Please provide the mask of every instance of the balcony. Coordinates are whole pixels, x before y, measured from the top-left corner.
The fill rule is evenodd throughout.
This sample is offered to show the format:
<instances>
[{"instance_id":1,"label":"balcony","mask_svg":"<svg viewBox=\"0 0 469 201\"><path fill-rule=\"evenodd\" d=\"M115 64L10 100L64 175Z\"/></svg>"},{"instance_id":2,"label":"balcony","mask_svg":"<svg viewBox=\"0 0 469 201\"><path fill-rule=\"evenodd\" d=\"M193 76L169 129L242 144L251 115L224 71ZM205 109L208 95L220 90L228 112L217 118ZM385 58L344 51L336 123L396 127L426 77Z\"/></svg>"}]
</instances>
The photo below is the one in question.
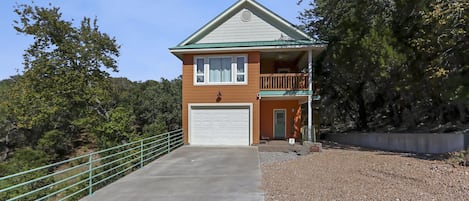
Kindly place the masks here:
<instances>
[{"instance_id":1,"label":"balcony","mask_svg":"<svg viewBox=\"0 0 469 201\"><path fill-rule=\"evenodd\" d=\"M308 84L309 80L308 75L307 73L277 73L275 74L261 74L260 77L260 90L308 90Z\"/></svg>"}]
</instances>

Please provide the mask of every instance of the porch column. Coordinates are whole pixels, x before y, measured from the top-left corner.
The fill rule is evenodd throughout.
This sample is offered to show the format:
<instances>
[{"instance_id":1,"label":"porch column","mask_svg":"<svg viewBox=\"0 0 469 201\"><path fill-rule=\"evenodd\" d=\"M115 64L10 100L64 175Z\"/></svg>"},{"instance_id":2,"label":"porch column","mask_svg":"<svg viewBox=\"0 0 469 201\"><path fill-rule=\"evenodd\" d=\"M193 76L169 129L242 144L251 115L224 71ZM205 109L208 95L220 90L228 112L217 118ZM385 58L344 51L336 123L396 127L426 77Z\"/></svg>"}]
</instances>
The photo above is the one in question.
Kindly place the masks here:
<instances>
[{"instance_id":1,"label":"porch column","mask_svg":"<svg viewBox=\"0 0 469 201\"><path fill-rule=\"evenodd\" d=\"M309 86L308 105L308 122L307 129L308 141L311 141L316 142L315 135L313 140L312 127L312 118L313 114L312 109L312 102L313 78L313 60L312 49L309 49L308 52L308 72Z\"/></svg>"}]
</instances>

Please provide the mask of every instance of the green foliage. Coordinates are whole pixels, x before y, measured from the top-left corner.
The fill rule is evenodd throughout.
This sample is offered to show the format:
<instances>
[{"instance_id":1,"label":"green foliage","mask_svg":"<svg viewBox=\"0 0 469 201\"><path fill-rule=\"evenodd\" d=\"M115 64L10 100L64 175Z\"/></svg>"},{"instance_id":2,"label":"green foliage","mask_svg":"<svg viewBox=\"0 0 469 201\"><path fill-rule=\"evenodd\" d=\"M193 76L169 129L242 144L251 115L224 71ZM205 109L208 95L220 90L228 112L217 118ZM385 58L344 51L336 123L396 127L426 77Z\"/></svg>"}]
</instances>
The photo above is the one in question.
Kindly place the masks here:
<instances>
[{"instance_id":1,"label":"green foliage","mask_svg":"<svg viewBox=\"0 0 469 201\"><path fill-rule=\"evenodd\" d=\"M0 151L3 151L6 147L10 140L9 135L10 134L12 129L13 129L13 125L10 120L8 116L9 111L8 108L7 104L8 100L8 89L13 85L13 81L10 79L6 79L8 80L4 80L0 81ZM1 162L2 158L0 155L0 160Z\"/></svg>"},{"instance_id":2,"label":"green foliage","mask_svg":"<svg viewBox=\"0 0 469 201\"><path fill-rule=\"evenodd\" d=\"M107 147L127 141L144 138L169 131L179 129L182 123L181 110L181 103L182 99L181 95L182 85L181 77L170 81L165 79L160 81L132 82L124 78L111 78L110 92L112 99L109 103L108 119L100 125L95 125L98 130L93 131L97 137L97 142L100 147ZM110 143L105 145L104 141Z\"/></svg>"},{"instance_id":3,"label":"green foliage","mask_svg":"<svg viewBox=\"0 0 469 201\"><path fill-rule=\"evenodd\" d=\"M138 115L137 119L145 125L153 124L153 122L162 122L165 126L165 131L175 130L180 128L181 124L181 110L182 92L181 94L182 86L181 78L170 81L163 78L160 82L154 81L149 81L139 84L138 90L140 91L139 96L135 98L134 109Z\"/></svg>"},{"instance_id":4,"label":"green foliage","mask_svg":"<svg viewBox=\"0 0 469 201\"><path fill-rule=\"evenodd\" d=\"M118 107L109 112L109 118L105 121L100 124L95 128L95 132L97 137L97 142L99 146L103 148L107 148L128 142L133 141L140 139L136 132L135 128L132 126L135 121L135 117L132 112L126 108Z\"/></svg>"},{"instance_id":5,"label":"green foliage","mask_svg":"<svg viewBox=\"0 0 469 201\"><path fill-rule=\"evenodd\" d=\"M50 158L47 155L47 154L39 150L34 150L27 148L19 149L15 152L11 158L4 163L0 163L0 176L4 176L39 167L47 164Z\"/></svg>"},{"instance_id":6,"label":"green foliage","mask_svg":"<svg viewBox=\"0 0 469 201\"><path fill-rule=\"evenodd\" d=\"M313 36L329 42L327 51L320 57L315 76L326 90L322 90L324 113L328 114L325 122L330 125L339 125L350 122L354 123L353 129L363 130L384 128L388 131L396 131L410 129L429 129L440 124L452 123L462 125L468 122L467 113L469 107L467 57L469 48L467 35L469 3L461 0L453 1L433 0L430 4L426 1L361 1L319 0L309 3L310 7L300 14L301 27Z\"/></svg>"},{"instance_id":7,"label":"green foliage","mask_svg":"<svg viewBox=\"0 0 469 201\"><path fill-rule=\"evenodd\" d=\"M71 136L68 135L62 131L58 130L53 130L51 131L45 132L43 136L41 138L38 143L38 148L54 158L59 158L57 157L63 156L70 152L72 148L72 142Z\"/></svg>"},{"instance_id":8,"label":"green foliage","mask_svg":"<svg viewBox=\"0 0 469 201\"><path fill-rule=\"evenodd\" d=\"M152 123L143 127L143 134L145 137L149 137L153 135L158 133L162 133L167 132L167 129L163 122L157 121L156 121Z\"/></svg>"},{"instance_id":9,"label":"green foliage","mask_svg":"<svg viewBox=\"0 0 469 201\"><path fill-rule=\"evenodd\" d=\"M0 177L5 176L35 168L46 165L49 161L49 157L42 151L25 148L17 150L11 158L4 162L0 164ZM0 194L0 200L6 200L14 197L31 191L51 183L54 181L51 179L46 179L27 185L20 187L6 193ZM26 174L20 177L16 177L13 179L9 179L0 181L0 189L1 189L17 184L28 181L32 179L47 175L49 171L45 170L41 170ZM22 200L33 200L39 198L47 192L41 192L33 196L35 197L28 197Z\"/></svg>"},{"instance_id":10,"label":"green foliage","mask_svg":"<svg viewBox=\"0 0 469 201\"><path fill-rule=\"evenodd\" d=\"M18 5L15 10L20 19L14 22L14 27L19 33L34 37L33 42L24 53L24 70L22 74L0 82L0 176L3 176L45 165L52 162L72 157L85 150L103 149L162 133L171 130L179 129L181 124L181 77L171 80L161 79L161 81L132 82L125 78L110 78L107 70L117 71L116 59L119 55L119 47L115 39L99 31L96 19L92 20L86 17L76 26L70 21L63 20L59 7L41 7L26 5ZM4 200L51 183L53 179L59 179L73 173L68 171L67 175L56 176L1 195L0 200ZM68 165L60 166L22 176L14 181L6 180L0 182L0 188L2 188L33 179L60 170ZM114 170L99 176L103 178L131 167L135 168L140 156L136 149L122 154L135 154L125 160L111 165L120 166ZM24 200L34 200L46 193L51 193L70 183L87 179L84 175L48 189ZM70 192L83 188L87 182L66 191ZM111 158L101 160L98 164L108 162ZM118 149L106 154L118 153ZM104 170L96 170L95 174Z\"/></svg>"},{"instance_id":11,"label":"green foliage","mask_svg":"<svg viewBox=\"0 0 469 201\"><path fill-rule=\"evenodd\" d=\"M444 93L443 98L447 98L451 101L455 101L462 104L466 103L466 107L469 107L469 82L467 78L469 75L469 58L466 57L469 53L469 2L462 0L449 1L435 0L430 5L430 9L421 11L422 21L422 27L418 31L419 37L412 39L412 44L416 49L424 54L431 55L428 65L425 72L432 81L445 86L438 89Z\"/></svg>"},{"instance_id":12,"label":"green foliage","mask_svg":"<svg viewBox=\"0 0 469 201\"><path fill-rule=\"evenodd\" d=\"M96 18L92 21L85 17L78 27L74 27L71 22L63 20L58 7L47 8L25 5L19 5L14 11L21 17L15 24L15 28L18 32L35 37L34 41L24 53L24 74L17 78L15 84L10 91L10 102L8 106L11 110L12 115L15 119L15 125L29 133L28 137L31 146L36 146L41 139L40 145L48 152L58 153L63 156L73 149L71 142L78 139L81 131L87 129L80 124L74 124L82 119L88 119L99 120L104 118L106 111L104 106L110 99L107 90L109 84L108 80L109 75L104 69L117 70L115 57L119 56L119 47L114 39L99 31ZM55 138L56 142L45 142ZM67 144L58 146L62 142ZM49 150L56 147L58 150Z\"/></svg>"},{"instance_id":13,"label":"green foliage","mask_svg":"<svg viewBox=\"0 0 469 201\"><path fill-rule=\"evenodd\" d=\"M30 169L72 156L76 148L84 145L102 149L180 128L181 120L181 79L154 81L149 81L142 83L132 82L124 78L110 78L107 70L117 71L116 59L119 55L119 48L115 39L99 31L96 19L92 20L85 17L76 28L70 21L63 20L58 7L47 8L25 5L19 5L14 11L21 17L15 24L15 29L20 33L31 36L35 39L24 54L24 70L22 75L0 82L0 146L3 156L9 156L0 165L0 174L3 176ZM7 180L0 182L1 188L42 176L54 171L60 166L50 169L32 173L13 181ZM51 183L52 178L1 195L1 201L32 190ZM135 164L135 160L127 164L120 161L124 165L108 174L122 170ZM32 197L27 197L26 200L34 200L47 192L42 192ZM135 155L128 160L138 159L140 155ZM126 154L137 152L135 150ZM53 191L57 189L47 189Z\"/></svg>"}]
</instances>

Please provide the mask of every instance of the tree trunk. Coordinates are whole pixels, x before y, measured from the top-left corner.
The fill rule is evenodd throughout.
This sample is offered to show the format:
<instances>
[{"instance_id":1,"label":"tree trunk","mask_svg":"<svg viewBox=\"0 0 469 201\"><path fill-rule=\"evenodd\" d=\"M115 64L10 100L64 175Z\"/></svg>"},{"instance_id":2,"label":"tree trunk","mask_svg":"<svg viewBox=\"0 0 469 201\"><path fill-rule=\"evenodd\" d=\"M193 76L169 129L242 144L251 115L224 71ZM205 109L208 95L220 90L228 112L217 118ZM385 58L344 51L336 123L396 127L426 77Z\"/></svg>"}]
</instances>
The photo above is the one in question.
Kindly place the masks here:
<instances>
[{"instance_id":1,"label":"tree trunk","mask_svg":"<svg viewBox=\"0 0 469 201\"><path fill-rule=\"evenodd\" d=\"M398 108L397 103L390 103L392 104L391 109L392 107L392 115L393 115L392 117L394 126L398 127L399 126L401 125L402 121L402 113L400 108Z\"/></svg>"},{"instance_id":2,"label":"tree trunk","mask_svg":"<svg viewBox=\"0 0 469 201\"><path fill-rule=\"evenodd\" d=\"M358 120L356 124L358 130L364 130L368 128L367 121L367 113L366 108L365 101L363 97L364 83L360 83L355 93L358 106Z\"/></svg>"},{"instance_id":3,"label":"tree trunk","mask_svg":"<svg viewBox=\"0 0 469 201\"><path fill-rule=\"evenodd\" d=\"M467 116L466 110L466 106L464 104L460 103L458 103L457 106L459 113L459 121L464 124L466 121L466 114Z\"/></svg>"}]
</instances>

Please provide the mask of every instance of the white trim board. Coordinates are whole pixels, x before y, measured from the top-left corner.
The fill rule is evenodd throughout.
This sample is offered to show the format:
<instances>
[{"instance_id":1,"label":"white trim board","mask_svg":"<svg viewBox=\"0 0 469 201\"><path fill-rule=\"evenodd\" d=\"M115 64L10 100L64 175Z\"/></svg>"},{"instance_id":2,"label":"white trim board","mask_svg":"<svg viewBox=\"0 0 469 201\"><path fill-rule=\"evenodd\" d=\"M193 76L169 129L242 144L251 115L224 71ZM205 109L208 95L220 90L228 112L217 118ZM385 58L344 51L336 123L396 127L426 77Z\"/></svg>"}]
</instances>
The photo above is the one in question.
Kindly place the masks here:
<instances>
[{"instance_id":1,"label":"white trim board","mask_svg":"<svg viewBox=\"0 0 469 201\"><path fill-rule=\"evenodd\" d=\"M307 50L317 48L322 48L324 49L328 46L320 44L316 44L318 45L302 45L280 46L268 46L246 47L239 47L221 48L217 48L195 49L174 49L170 50L170 52L175 53L209 53L213 52L222 53L229 52L250 51L263 51L268 50L268 52L281 52L290 50L293 51Z\"/></svg>"},{"instance_id":2,"label":"white trim board","mask_svg":"<svg viewBox=\"0 0 469 201\"><path fill-rule=\"evenodd\" d=\"M193 81L193 86L203 86L224 85L248 85L248 81L249 61L248 54L217 54L215 55L198 55L194 56ZM209 59L212 58L231 58L231 76L232 82L210 82L210 68ZM242 73L237 73L237 58L244 57L244 81L242 82L237 81L237 75ZM197 59L204 59L204 82L202 83L197 82L197 76L201 76L197 72L197 64L198 66Z\"/></svg>"}]
</instances>

